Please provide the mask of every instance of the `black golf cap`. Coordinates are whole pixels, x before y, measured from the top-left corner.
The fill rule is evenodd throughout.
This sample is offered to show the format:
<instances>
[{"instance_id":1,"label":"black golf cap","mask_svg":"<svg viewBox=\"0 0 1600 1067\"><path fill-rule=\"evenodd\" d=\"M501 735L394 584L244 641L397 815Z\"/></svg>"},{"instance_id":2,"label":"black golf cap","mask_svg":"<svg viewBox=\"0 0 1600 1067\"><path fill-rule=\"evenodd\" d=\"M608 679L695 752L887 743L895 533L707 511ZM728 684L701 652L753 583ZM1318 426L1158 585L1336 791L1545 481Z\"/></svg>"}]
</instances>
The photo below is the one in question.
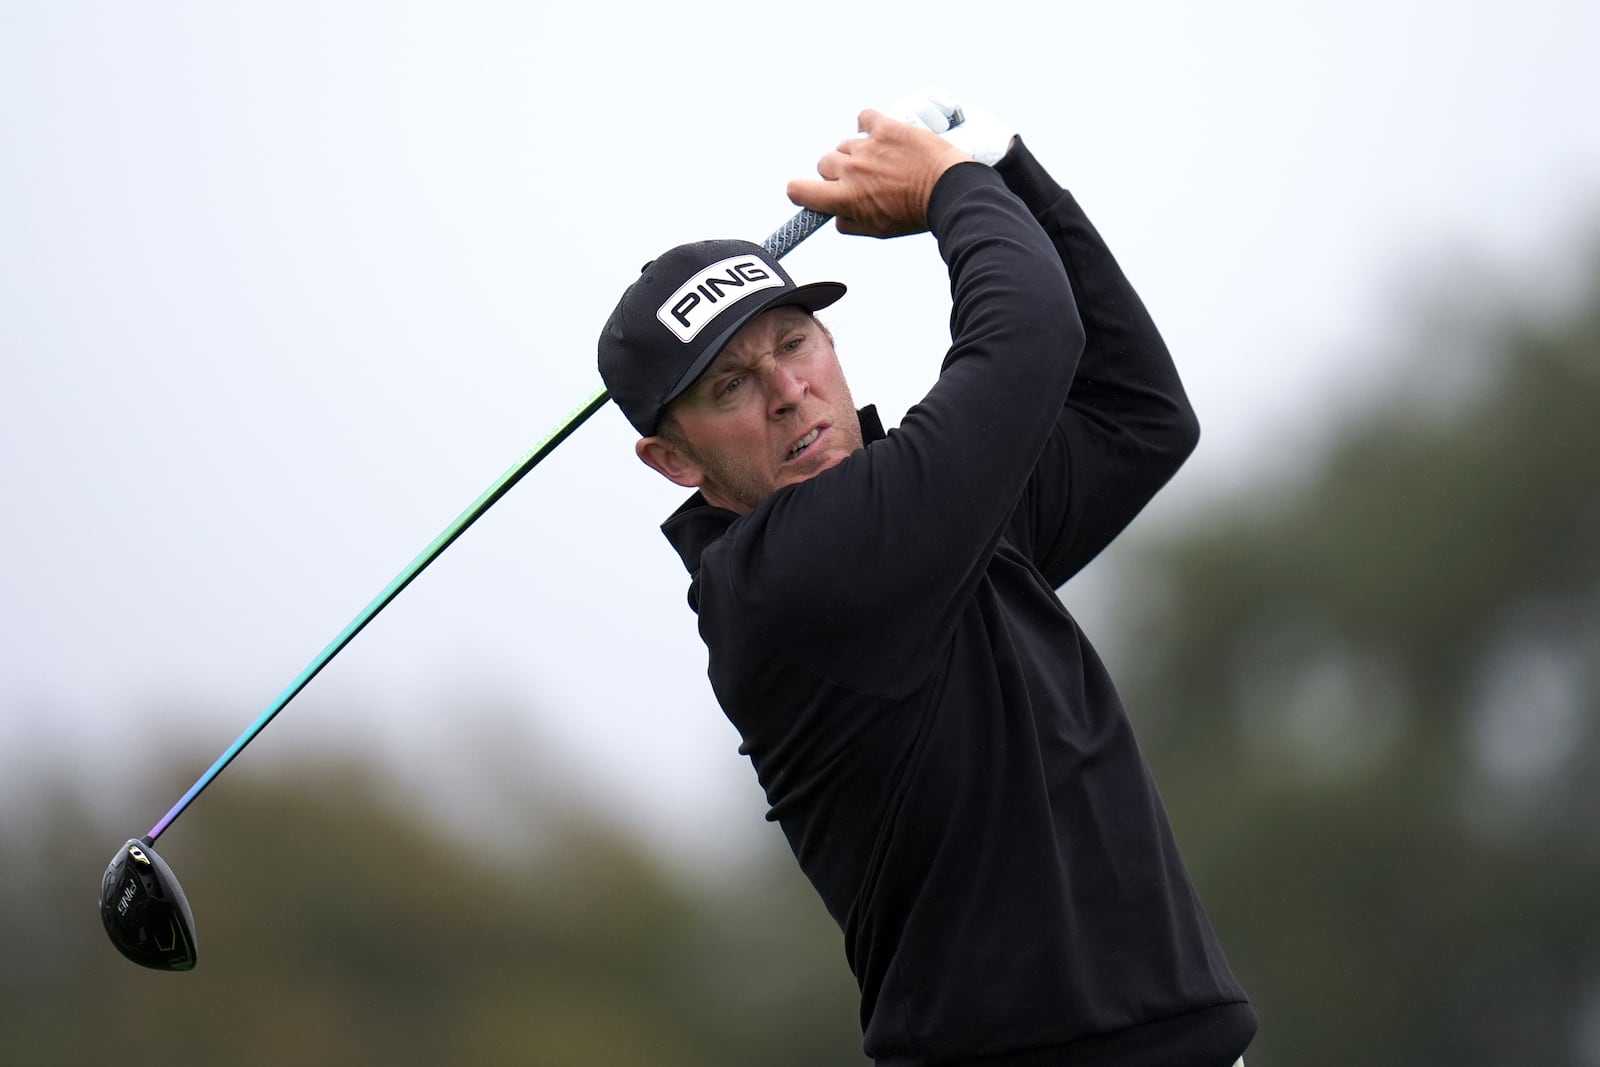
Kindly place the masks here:
<instances>
[{"instance_id":1,"label":"black golf cap","mask_svg":"<svg viewBox=\"0 0 1600 1067\"><path fill-rule=\"evenodd\" d=\"M620 409L643 437L656 434L664 409L700 377L729 340L754 317L776 306L795 305L814 312L837 301L847 291L841 283L823 281L797 286L772 255L754 243L735 240L713 240L679 245L644 266L640 277L627 289L606 324L598 345L599 372Z\"/></svg>"}]
</instances>

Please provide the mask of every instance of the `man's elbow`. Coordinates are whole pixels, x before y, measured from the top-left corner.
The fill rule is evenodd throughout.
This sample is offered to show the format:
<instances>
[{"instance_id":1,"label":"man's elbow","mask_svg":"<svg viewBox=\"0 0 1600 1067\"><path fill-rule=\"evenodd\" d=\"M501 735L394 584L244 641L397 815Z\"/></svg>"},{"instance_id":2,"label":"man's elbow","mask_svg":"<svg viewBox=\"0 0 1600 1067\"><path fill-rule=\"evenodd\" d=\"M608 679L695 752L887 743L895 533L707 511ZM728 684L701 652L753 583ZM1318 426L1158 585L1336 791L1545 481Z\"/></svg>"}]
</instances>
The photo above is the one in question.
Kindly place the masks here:
<instances>
[{"instance_id":1,"label":"man's elbow","mask_svg":"<svg viewBox=\"0 0 1600 1067\"><path fill-rule=\"evenodd\" d=\"M1180 397L1166 420L1160 435L1159 450L1168 468L1168 476L1176 472L1194 452L1200 440L1200 424L1196 413L1184 398Z\"/></svg>"},{"instance_id":2,"label":"man's elbow","mask_svg":"<svg viewBox=\"0 0 1600 1067\"><path fill-rule=\"evenodd\" d=\"M1180 463L1188 458L1196 449L1200 440L1201 430L1197 414L1189 404L1183 402L1179 409L1179 415L1175 429L1177 450Z\"/></svg>"}]
</instances>

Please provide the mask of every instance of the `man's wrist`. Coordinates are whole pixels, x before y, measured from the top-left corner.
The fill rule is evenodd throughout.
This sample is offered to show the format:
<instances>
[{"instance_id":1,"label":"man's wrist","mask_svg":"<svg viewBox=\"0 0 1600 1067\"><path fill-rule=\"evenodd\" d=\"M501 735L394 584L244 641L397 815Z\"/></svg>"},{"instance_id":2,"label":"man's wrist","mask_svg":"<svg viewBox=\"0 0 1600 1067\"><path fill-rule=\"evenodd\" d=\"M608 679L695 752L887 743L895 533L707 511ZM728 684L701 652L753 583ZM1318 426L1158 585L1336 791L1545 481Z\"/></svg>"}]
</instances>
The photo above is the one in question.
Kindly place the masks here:
<instances>
[{"instance_id":1,"label":"man's wrist","mask_svg":"<svg viewBox=\"0 0 1600 1067\"><path fill-rule=\"evenodd\" d=\"M993 167L1005 184L1036 216L1047 210L1066 191L1049 174L1026 147L1021 138L1016 136L1004 157Z\"/></svg>"},{"instance_id":2,"label":"man's wrist","mask_svg":"<svg viewBox=\"0 0 1600 1067\"><path fill-rule=\"evenodd\" d=\"M1005 186L995 169L971 159L964 159L945 170L937 180L929 196L927 218L929 229L937 233L942 220L967 193L974 189L986 186Z\"/></svg>"}]
</instances>

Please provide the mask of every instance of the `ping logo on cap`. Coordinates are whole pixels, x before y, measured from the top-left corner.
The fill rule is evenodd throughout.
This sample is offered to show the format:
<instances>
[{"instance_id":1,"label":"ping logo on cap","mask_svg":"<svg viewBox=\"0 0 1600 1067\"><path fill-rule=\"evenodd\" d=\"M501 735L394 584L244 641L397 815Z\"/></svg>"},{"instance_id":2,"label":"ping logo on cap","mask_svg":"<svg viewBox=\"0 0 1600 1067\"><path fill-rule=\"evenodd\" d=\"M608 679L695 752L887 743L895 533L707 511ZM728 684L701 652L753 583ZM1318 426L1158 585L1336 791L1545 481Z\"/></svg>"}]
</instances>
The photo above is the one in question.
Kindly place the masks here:
<instances>
[{"instance_id":1,"label":"ping logo on cap","mask_svg":"<svg viewBox=\"0 0 1600 1067\"><path fill-rule=\"evenodd\" d=\"M783 287L785 282L774 270L755 255L743 255L722 260L704 268L680 287L657 311L657 317L681 342L688 343L723 311L755 292L775 287Z\"/></svg>"}]
</instances>

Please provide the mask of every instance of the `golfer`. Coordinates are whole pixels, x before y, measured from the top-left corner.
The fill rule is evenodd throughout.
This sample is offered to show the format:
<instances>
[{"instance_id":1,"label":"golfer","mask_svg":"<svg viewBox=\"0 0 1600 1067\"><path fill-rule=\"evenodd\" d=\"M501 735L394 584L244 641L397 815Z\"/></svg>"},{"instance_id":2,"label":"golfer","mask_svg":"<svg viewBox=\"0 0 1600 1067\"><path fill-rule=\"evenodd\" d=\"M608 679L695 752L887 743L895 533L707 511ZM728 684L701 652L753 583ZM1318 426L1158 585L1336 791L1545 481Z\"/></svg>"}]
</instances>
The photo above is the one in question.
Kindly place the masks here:
<instances>
[{"instance_id":1,"label":"golfer","mask_svg":"<svg viewBox=\"0 0 1600 1067\"><path fill-rule=\"evenodd\" d=\"M709 241L676 247L654 260L624 293L598 342L601 375L639 435L638 457L694 494L662 527L692 575L688 596L709 652L709 678L801 867L843 932L847 960L860 986L864 1051L880 1065L1228 1067L1241 1058L1257 1026L1186 872L1154 783L1109 675L1054 591L1114 539L1196 446L1198 427L1165 346L1138 298L1079 207L1008 130L984 162L925 129L865 111L857 137L821 159L818 179L791 182L791 200L837 218L841 232L885 237L931 230L951 279L951 343L927 397L887 434L870 407L858 412L827 329L813 315L845 294L840 283L796 284L771 256L746 241Z\"/></svg>"}]
</instances>

